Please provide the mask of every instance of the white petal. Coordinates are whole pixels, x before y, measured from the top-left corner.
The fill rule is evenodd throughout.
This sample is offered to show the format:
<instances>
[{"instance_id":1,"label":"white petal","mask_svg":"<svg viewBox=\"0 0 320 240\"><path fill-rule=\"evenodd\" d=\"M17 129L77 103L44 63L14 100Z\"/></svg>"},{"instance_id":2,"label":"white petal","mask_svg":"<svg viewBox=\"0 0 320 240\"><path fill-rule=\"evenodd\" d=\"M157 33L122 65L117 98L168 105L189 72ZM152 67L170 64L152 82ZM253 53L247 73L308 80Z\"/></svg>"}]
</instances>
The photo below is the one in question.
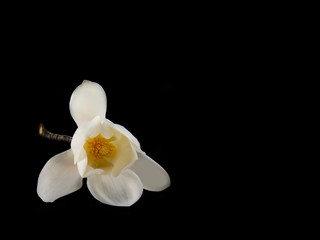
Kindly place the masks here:
<instances>
[{"instance_id":1,"label":"white petal","mask_svg":"<svg viewBox=\"0 0 320 240\"><path fill-rule=\"evenodd\" d=\"M88 165L87 162L87 157L84 158L84 159L78 162L77 163L78 170L81 177L84 178L88 177L92 175L104 173L102 169L95 169Z\"/></svg>"},{"instance_id":2,"label":"white petal","mask_svg":"<svg viewBox=\"0 0 320 240\"><path fill-rule=\"evenodd\" d=\"M79 161L75 164L77 164L78 171L81 177L84 178L85 173L87 168L87 157L85 157L85 158L80 161Z\"/></svg>"},{"instance_id":3,"label":"white petal","mask_svg":"<svg viewBox=\"0 0 320 240\"><path fill-rule=\"evenodd\" d=\"M97 83L85 80L81 85L76 88L72 94L69 105L70 109L71 115L77 124L78 126L93 119L94 117L99 116L103 119L105 117L107 105L107 100L105 92L101 86Z\"/></svg>"},{"instance_id":4,"label":"white petal","mask_svg":"<svg viewBox=\"0 0 320 240\"><path fill-rule=\"evenodd\" d=\"M45 202L52 202L61 197L71 193L81 188L82 184L82 179L79 174L76 165L74 165L73 154L71 149L57 155L53 157L46 163L41 172L38 179L37 192L40 198Z\"/></svg>"},{"instance_id":5,"label":"white petal","mask_svg":"<svg viewBox=\"0 0 320 240\"><path fill-rule=\"evenodd\" d=\"M88 122L84 124L79 127L78 128L74 134L71 143L71 148L75 157L74 158L74 162L77 163L77 162L82 160L86 157L86 153L83 147L87 139L93 135L94 134L99 135L96 132L99 127L101 119L98 115L96 117L89 122Z\"/></svg>"},{"instance_id":6,"label":"white petal","mask_svg":"<svg viewBox=\"0 0 320 240\"><path fill-rule=\"evenodd\" d=\"M138 160L134 162L134 164L129 168L132 170L138 175L140 179L143 184L144 189L152 191L161 191L170 186L170 178L168 174L159 164L154 161L144 153L138 153Z\"/></svg>"},{"instance_id":7,"label":"white petal","mask_svg":"<svg viewBox=\"0 0 320 240\"><path fill-rule=\"evenodd\" d=\"M138 141L136 137L124 127L118 124L114 124L114 127L120 132L124 135L131 141L134 146L136 150L136 151L141 152L142 152L139 141Z\"/></svg>"},{"instance_id":8,"label":"white petal","mask_svg":"<svg viewBox=\"0 0 320 240\"><path fill-rule=\"evenodd\" d=\"M116 141L113 142L117 149L117 153L113 159L111 159L112 164L113 162L112 175L115 176L119 175L122 170L131 165L138 159L137 153L131 144L131 143L123 134L120 139Z\"/></svg>"},{"instance_id":9,"label":"white petal","mask_svg":"<svg viewBox=\"0 0 320 240\"><path fill-rule=\"evenodd\" d=\"M115 136L118 132L115 128L115 124L111 121L105 118L100 120L100 128L98 129L98 133L101 133L103 137L107 138L108 139Z\"/></svg>"},{"instance_id":10,"label":"white petal","mask_svg":"<svg viewBox=\"0 0 320 240\"><path fill-rule=\"evenodd\" d=\"M108 139L113 137L117 140L112 141L112 144L114 144L117 150L117 154L109 160L113 163L112 174L113 176L117 176L124 168L128 168L138 157L134 145L127 136L123 134L115 128L115 124L107 119L96 116L94 119L78 127L72 139L71 148L75 156L74 161L78 166L79 172L82 177L87 177L93 174L100 173L101 169L97 172L91 167L87 163L87 155L85 149L83 147L88 138L96 137L99 134Z\"/></svg>"},{"instance_id":11,"label":"white petal","mask_svg":"<svg viewBox=\"0 0 320 240\"><path fill-rule=\"evenodd\" d=\"M107 174L93 175L88 177L87 184L88 188L92 194L95 198L103 203L116 206L130 206L136 202L141 196L143 191L143 186L138 177L135 173L130 170L126 170L116 177Z\"/></svg>"},{"instance_id":12,"label":"white petal","mask_svg":"<svg viewBox=\"0 0 320 240\"><path fill-rule=\"evenodd\" d=\"M105 118L102 122L101 133L103 136L107 138L114 137L116 140L112 142L115 146L117 150L117 154L111 159L109 160L112 162L113 166L112 171L112 175L115 176L119 175L122 170L128 167L133 164L133 162L137 160L138 158L137 153L133 144L129 139L129 138L116 128L116 124L114 124L110 121L106 119Z\"/></svg>"}]
</instances>

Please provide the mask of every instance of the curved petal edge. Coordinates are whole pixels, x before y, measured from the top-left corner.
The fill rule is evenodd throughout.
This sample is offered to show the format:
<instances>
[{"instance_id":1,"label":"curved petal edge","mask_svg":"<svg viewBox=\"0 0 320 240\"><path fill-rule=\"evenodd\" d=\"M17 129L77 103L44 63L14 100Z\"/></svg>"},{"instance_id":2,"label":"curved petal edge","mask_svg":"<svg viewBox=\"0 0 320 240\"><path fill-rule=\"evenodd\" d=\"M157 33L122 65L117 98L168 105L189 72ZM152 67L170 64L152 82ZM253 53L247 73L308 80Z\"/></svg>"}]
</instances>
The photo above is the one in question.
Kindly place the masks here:
<instances>
[{"instance_id":1,"label":"curved petal edge","mask_svg":"<svg viewBox=\"0 0 320 240\"><path fill-rule=\"evenodd\" d=\"M77 87L72 94L70 99L69 106L71 115L78 126L93 119L94 117L99 116L104 119L107 107L107 98L104 89L97 83L86 80L84 80L82 84Z\"/></svg>"},{"instance_id":2,"label":"curved petal edge","mask_svg":"<svg viewBox=\"0 0 320 240\"><path fill-rule=\"evenodd\" d=\"M144 153L138 153L138 160L134 162L134 164L129 168L133 171L138 175L143 185L144 189L151 191L161 191L169 187L171 183L170 177L169 176L167 172L157 163Z\"/></svg>"},{"instance_id":3,"label":"curved petal edge","mask_svg":"<svg viewBox=\"0 0 320 240\"><path fill-rule=\"evenodd\" d=\"M88 177L87 184L89 190L94 197L101 202L109 205L116 206L130 206L136 202L141 196L143 192L143 186L139 178L135 173L128 169L120 173L117 177L107 174L99 174Z\"/></svg>"},{"instance_id":4,"label":"curved petal edge","mask_svg":"<svg viewBox=\"0 0 320 240\"><path fill-rule=\"evenodd\" d=\"M37 192L39 197L45 202L52 202L59 198L69 194L76 191L82 187L82 179L78 172L76 165L74 165L73 154L70 148L69 150L66 151L52 157L45 165L40 173L38 180L37 187Z\"/></svg>"}]
</instances>

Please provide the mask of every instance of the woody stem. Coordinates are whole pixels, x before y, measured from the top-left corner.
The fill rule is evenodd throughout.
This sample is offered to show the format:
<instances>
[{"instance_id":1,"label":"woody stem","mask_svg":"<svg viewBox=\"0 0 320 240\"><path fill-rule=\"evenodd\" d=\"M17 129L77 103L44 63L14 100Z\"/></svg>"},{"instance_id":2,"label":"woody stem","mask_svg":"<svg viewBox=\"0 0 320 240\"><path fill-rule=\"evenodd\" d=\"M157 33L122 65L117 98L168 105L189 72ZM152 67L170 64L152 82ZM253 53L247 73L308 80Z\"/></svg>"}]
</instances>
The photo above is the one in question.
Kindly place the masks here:
<instances>
[{"instance_id":1,"label":"woody stem","mask_svg":"<svg viewBox=\"0 0 320 240\"><path fill-rule=\"evenodd\" d=\"M42 137L52 140L62 141L66 142L71 143L72 139L72 137L71 136L56 134L50 132L46 129L45 128L42 123L41 123L39 127L39 135Z\"/></svg>"}]
</instances>

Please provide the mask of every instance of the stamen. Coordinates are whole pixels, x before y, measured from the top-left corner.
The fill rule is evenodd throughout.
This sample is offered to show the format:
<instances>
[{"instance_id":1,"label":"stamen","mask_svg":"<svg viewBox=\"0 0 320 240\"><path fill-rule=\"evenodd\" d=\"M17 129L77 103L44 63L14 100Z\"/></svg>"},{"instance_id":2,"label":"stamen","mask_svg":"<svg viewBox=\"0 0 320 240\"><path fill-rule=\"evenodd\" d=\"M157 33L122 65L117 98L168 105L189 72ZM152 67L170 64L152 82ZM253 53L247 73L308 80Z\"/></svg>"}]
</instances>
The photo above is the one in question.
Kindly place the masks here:
<instances>
[{"instance_id":1,"label":"stamen","mask_svg":"<svg viewBox=\"0 0 320 240\"><path fill-rule=\"evenodd\" d=\"M46 129L45 128L43 124L41 123L39 127L39 135L45 138L52 140L62 141L71 143L72 139L72 137L66 135L62 135L56 134L50 132Z\"/></svg>"},{"instance_id":2,"label":"stamen","mask_svg":"<svg viewBox=\"0 0 320 240\"><path fill-rule=\"evenodd\" d=\"M116 147L112 142L116 140L113 136L109 139L104 138L101 134L100 134L95 137L91 138L88 138L86 142L83 147L86 151L88 159L88 163L91 167L96 168L101 168L105 170L111 170L113 166L113 157L116 155L117 151Z\"/></svg>"}]
</instances>

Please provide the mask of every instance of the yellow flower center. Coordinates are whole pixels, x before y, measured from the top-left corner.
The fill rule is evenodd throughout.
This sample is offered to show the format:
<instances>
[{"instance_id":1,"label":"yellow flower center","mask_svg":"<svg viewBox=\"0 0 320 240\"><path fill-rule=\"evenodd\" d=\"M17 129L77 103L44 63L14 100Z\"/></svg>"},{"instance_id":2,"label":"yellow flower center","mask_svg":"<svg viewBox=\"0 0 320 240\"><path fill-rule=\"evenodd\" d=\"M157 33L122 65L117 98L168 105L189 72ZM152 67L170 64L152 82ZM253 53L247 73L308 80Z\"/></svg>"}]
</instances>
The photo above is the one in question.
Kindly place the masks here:
<instances>
[{"instance_id":1,"label":"yellow flower center","mask_svg":"<svg viewBox=\"0 0 320 240\"><path fill-rule=\"evenodd\" d=\"M113 137L109 139L104 138L101 134L100 134L93 138L88 138L85 144L84 145L84 149L86 150L88 161L88 165L89 165L94 168L97 168L108 169L112 168L113 164L111 160L116 155L117 151L116 147L111 142L115 140Z\"/></svg>"}]
</instances>

